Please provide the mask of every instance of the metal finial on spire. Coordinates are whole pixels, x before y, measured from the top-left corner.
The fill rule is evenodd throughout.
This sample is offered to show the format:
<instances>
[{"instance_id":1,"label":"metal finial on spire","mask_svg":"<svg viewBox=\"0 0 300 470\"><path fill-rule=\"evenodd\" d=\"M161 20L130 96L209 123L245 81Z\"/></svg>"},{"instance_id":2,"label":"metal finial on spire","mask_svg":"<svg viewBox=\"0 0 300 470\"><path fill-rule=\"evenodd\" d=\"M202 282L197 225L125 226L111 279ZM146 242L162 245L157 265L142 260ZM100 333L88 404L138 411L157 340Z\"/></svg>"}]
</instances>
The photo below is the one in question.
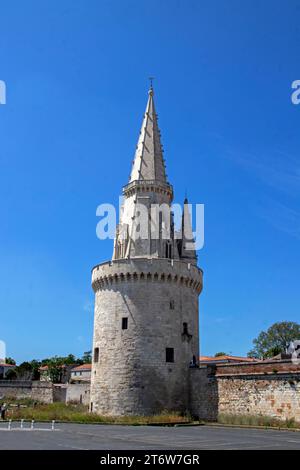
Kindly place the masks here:
<instances>
[{"instance_id":1,"label":"metal finial on spire","mask_svg":"<svg viewBox=\"0 0 300 470\"><path fill-rule=\"evenodd\" d=\"M149 95L151 92L152 96L154 92L153 89L153 83L154 77L149 77L150 85Z\"/></svg>"}]
</instances>

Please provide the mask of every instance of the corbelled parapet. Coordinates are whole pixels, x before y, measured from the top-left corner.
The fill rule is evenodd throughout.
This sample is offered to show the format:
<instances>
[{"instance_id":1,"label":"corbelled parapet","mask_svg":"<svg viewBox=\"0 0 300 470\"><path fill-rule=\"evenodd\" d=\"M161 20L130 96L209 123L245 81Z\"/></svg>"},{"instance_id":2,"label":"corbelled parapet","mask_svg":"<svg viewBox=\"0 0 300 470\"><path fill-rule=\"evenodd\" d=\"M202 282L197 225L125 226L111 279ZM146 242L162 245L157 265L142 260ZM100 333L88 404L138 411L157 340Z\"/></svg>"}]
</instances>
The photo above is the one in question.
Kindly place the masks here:
<instances>
[{"instance_id":1,"label":"corbelled parapet","mask_svg":"<svg viewBox=\"0 0 300 470\"><path fill-rule=\"evenodd\" d=\"M123 259L106 262L95 266L92 271L92 285L94 292L107 288L113 283L142 281L155 282L177 283L179 285L184 285L196 291L200 295L202 288L202 278L203 274L202 270L193 264L178 260L171 260L162 258L158 259L137 258L125 260Z\"/></svg>"}]
</instances>

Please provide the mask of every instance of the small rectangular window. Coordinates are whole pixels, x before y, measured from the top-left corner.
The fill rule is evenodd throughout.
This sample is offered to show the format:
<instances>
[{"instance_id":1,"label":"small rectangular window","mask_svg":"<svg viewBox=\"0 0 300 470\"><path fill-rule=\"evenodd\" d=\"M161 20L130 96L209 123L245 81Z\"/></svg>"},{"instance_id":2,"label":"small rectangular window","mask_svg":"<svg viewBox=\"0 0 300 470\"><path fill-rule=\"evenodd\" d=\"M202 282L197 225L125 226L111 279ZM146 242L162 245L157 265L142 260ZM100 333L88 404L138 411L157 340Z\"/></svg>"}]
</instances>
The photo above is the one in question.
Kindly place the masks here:
<instances>
[{"instance_id":1,"label":"small rectangular window","mask_svg":"<svg viewBox=\"0 0 300 470\"><path fill-rule=\"evenodd\" d=\"M94 348L94 362L98 362L99 360L99 348Z\"/></svg>"},{"instance_id":2,"label":"small rectangular window","mask_svg":"<svg viewBox=\"0 0 300 470\"><path fill-rule=\"evenodd\" d=\"M174 348L166 348L166 362L168 362L173 363L174 361Z\"/></svg>"},{"instance_id":3,"label":"small rectangular window","mask_svg":"<svg viewBox=\"0 0 300 470\"><path fill-rule=\"evenodd\" d=\"M174 300L170 300L170 304L168 305L170 305L170 309L173 310L175 309L175 304Z\"/></svg>"},{"instance_id":4,"label":"small rectangular window","mask_svg":"<svg viewBox=\"0 0 300 470\"><path fill-rule=\"evenodd\" d=\"M122 320L122 327L123 331L124 329L128 329L128 319L127 317L123 317Z\"/></svg>"}]
</instances>

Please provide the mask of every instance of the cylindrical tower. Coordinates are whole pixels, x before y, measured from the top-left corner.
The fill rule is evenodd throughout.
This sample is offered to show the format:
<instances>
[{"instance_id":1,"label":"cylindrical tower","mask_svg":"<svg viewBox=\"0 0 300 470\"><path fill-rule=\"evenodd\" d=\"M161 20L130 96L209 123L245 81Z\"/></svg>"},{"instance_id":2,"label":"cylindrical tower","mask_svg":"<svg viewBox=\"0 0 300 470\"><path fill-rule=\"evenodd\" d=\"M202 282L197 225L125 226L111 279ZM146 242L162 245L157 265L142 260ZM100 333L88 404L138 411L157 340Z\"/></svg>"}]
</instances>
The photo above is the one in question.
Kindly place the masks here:
<instances>
[{"instance_id":1,"label":"cylindrical tower","mask_svg":"<svg viewBox=\"0 0 300 470\"><path fill-rule=\"evenodd\" d=\"M116 236L112 261L97 265L92 272L92 284L95 294L95 308L90 411L105 415L152 414L166 410L183 412L189 410L189 367L197 365L199 353L198 312L198 297L202 289L202 271L197 266L197 257L186 228L191 227L186 199L180 238L175 231L171 209L173 189L167 180L153 98L153 91L151 87L129 182L123 189L124 201Z\"/></svg>"},{"instance_id":2,"label":"cylindrical tower","mask_svg":"<svg viewBox=\"0 0 300 470\"><path fill-rule=\"evenodd\" d=\"M104 415L151 414L167 410L188 411L188 372L191 361L199 356L198 315L198 296L202 287L202 271L188 262L163 259L136 259L115 261L96 266L93 271L92 280L96 298L95 305L94 345L92 376L91 410Z\"/></svg>"}]
</instances>

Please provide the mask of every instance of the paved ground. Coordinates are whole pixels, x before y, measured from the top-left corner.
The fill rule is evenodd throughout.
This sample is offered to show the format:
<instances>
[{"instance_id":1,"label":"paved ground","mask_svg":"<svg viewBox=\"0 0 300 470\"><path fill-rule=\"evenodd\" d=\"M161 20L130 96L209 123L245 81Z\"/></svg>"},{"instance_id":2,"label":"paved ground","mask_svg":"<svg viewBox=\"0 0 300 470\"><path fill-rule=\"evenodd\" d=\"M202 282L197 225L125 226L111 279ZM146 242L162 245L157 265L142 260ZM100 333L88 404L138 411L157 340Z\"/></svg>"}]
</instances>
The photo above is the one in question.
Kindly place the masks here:
<instances>
[{"instance_id":1,"label":"paved ground","mask_svg":"<svg viewBox=\"0 0 300 470\"><path fill-rule=\"evenodd\" d=\"M143 450L154 449L180 450L197 449L300 449L300 432L248 429L207 426L183 427L137 426L58 424L55 431L50 430L51 424L35 424L39 429L33 430L19 430L15 428L16 424L12 424L12 430L6 430L8 424L0 423L0 449L44 449L59 450L70 449L87 450L91 449L100 450L126 450L139 449Z\"/></svg>"}]
</instances>

